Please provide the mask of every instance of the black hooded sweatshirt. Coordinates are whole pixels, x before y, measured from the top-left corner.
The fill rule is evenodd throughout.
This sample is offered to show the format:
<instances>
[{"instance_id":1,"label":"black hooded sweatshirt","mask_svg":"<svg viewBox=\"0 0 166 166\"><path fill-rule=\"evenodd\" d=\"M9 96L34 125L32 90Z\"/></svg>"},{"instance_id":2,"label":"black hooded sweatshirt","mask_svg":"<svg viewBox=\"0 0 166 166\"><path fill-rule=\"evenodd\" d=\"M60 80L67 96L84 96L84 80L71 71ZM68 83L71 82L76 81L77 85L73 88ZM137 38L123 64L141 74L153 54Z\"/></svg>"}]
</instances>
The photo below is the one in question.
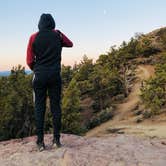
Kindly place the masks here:
<instances>
[{"instance_id":1,"label":"black hooded sweatshirt","mask_svg":"<svg viewBox=\"0 0 166 166\"><path fill-rule=\"evenodd\" d=\"M42 14L40 18L38 26L39 30L38 32L32 35L31 35L28 46L27 51L27 63L30 68L35 72L40 71L45 71L49 70L60 71L61 69L61 55L62 47L72 47L73 43L61 32L59 30L55 30L55 22L53 18L50 14Z\"/></svg>"}]
</instances>

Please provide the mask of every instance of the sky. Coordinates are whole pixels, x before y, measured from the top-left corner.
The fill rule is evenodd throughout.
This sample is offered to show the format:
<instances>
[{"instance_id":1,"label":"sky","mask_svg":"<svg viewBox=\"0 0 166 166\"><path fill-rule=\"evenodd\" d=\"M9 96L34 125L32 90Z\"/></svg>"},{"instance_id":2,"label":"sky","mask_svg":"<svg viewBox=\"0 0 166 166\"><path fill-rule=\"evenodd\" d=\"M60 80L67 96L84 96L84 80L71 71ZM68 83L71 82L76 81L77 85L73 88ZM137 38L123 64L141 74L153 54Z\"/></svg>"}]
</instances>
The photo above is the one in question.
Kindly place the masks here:
<instances>
[{"instance_id":1,"label":"sky","mask_svg":"<svg viewBox=\"0 0 166 166\"><path fill-rule=\"evenodd\" d=\"M62 55L62 63L66 65L72 65L79 62L85 54L90 58L94 59L94 61L102 54L108 52L110 47L114 45L119 45L124 41L128 41L136 32L147 33L158 28L166 26L166 0L1 0L0 3L0 48L0 71L5 70L9 70L14 66L20 64L28 68L26 64L26 51L29 38L31 34L38 31L38 27L37 27L40 16L43 13L50 13L54 17L56 24L56 29L59 29L73 41L75 47L69 48L63 48Z\"/></svg>"}]
</instances>

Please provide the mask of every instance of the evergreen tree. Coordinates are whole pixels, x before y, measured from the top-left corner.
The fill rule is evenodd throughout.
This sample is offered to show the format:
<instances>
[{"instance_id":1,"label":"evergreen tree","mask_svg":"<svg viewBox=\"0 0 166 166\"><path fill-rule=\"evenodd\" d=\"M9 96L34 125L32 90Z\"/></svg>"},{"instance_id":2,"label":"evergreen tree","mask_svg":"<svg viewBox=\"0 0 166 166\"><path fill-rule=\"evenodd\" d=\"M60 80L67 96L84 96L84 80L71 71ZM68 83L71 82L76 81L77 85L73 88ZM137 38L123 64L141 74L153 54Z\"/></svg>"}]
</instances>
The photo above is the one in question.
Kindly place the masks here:
<instances>
[{"instance_id":1,"label":"evergreen tree","mask_svg":"<svg viewBox=\"0 0 166 166\"><path fill-rule=\"evenodd\" d=\"M159 114L162 108L166 107L166 54L163 54L161 59L161 63L159 63L156 67L155 77L151 78L147 81L146 80L146 84L141 90L141 96L142 100L146 107L146 108L150 108L150 110L149 114L152 115Z\"/></svg>"},{"instance_id":2,"label":"evergreen tree","mask_svg":"<svg viewBox=\"0 0 166 166\"><path fill-rule=\"evenodd\" d=\"M68 133L73 133L77 134L81 133L81 124L80 107L80 92L78 88L78 86L76 80L72 79L67 89L65 90L63 99L62 100L62 131Z\"/></svg>"},{"instance_id":3,"label":"evergreen tree","mask_svg":"<svg viewBox=\"0 0 166 166\"><path fill-rule=\"evenodd\" d=\"M0 139L18 138L19 137L28 136L34 133L34 127L33 106L32 98L31 81L31 77L28 75L26 75L24 67L23 67L19 65L18 67L14 67L12 68L10 76L3 78L1 78L0 85L0 115L1 113L0 122Z\"/></svg>"}]
</instances>

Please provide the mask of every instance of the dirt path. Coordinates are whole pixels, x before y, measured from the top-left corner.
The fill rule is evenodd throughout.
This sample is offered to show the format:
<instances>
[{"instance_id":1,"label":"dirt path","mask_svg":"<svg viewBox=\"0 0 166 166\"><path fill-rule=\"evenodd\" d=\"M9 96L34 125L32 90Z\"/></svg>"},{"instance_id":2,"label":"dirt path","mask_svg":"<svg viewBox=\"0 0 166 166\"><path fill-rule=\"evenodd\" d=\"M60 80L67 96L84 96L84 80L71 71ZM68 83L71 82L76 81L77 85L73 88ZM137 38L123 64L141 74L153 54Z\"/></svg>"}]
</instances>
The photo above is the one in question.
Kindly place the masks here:
<instances>
[{"instance_id":1,"label":"dirt path","mask_svg":"<svg viewBox=\"0 0 166 166\"><path fill-rule=\"evenodd\" d=\"M117 112L113 120L108 121L98 126L86 133L87 138L88 137L93 136L99 136L106 132L106 130L107 130L111 127L119 125L123 123L123 124L125 123L130 124L130 121L131 123L133 119L130 117L131 111L132 110L135 108L140 100L139 96L140 92L141 83L142 81L147 79L151 76L154 75L154 67L150 65L139 65L136 71L137 80L136 80L134 85L130 94L127 98L124 103L118 105L117 108L116 112Z\"/></svg>"}]
</instances>

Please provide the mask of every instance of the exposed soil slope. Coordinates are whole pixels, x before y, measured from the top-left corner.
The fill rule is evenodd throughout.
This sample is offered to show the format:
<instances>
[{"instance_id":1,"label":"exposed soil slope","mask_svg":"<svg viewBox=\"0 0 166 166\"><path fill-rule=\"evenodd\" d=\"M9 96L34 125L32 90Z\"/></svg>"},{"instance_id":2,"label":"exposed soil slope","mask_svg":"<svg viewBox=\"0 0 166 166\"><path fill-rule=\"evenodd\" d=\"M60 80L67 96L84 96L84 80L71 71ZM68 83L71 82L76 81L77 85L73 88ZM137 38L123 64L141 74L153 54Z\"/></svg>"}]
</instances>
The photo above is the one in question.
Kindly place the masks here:
<instances>
[{"instance_id":1,"label":"exposed soil slope","mask_svg":"<svg viewBox=\"0 0 166 166\"><path fill-rule=\"evenodd\" d=\"M140 100L139 96L140 92L140 88L143 80L147 80L148 79L152 76L154 75L154 67L151 65L140 65L137 67L136 74L137 78L134 84L131 92L125 101L117 106L116 113L113 119L106 122L102 124L87 132L86 135L87 137L92 136L98 136L105 132L111 127L112 127L123 124L128 125L126 124L130 124L136 119L133 119L132 115L131 117L132 111L138 104Z\"/></svg>"}]
</instances>

